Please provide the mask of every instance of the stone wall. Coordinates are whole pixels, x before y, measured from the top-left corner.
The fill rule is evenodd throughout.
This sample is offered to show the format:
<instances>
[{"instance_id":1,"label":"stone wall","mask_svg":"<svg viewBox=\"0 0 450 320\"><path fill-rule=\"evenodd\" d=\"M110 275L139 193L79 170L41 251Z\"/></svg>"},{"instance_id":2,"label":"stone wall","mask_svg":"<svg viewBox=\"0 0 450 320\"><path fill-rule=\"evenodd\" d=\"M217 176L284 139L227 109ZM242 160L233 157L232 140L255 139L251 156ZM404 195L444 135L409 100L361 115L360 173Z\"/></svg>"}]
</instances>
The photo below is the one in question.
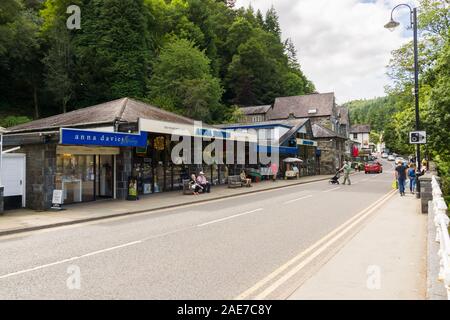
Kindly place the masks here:
<instances>
[{"instance_id":1,"label":"stone wall","mask_svg":"<svg viewBox=\"0 0 450 320\"><path fill-rule=\"evenodd\" d=\"M116 191L116 199L126 199L128 195L128 180L132 173L132 162L133 152L131 148L121 148L121 153L116 156L116 184L117 182Z\"/></svg>"},{"instance_id":2,"label":"stone wall","mask_svg":"<svg viewBox=\"0 0 450 320\"><path fill-rule=\"evenodd\" d=\"M313 117L309 118L310 120L311 125L317 124L328 129L333 130L332 124L329 116L327 117Z\"/></svg>"},{"instance_id":3,"label":"stone wall","mask_svg":"<svg viewBox=\"0 0 450 320\"><path fill-rule=\"evenodd\" d=\"M344 143L339 143L339 148L335 148L336 140L331 141L330 137L326 139L315 139L318 143L318 149L322 150L320 160L320 174L335 174L336 170L336 167L340 167L342 165L341 160L345 158L345 152Z\"/></svg>"},{"instance_id":4,"label":"stone wall","mask_svg":"<svg viewBox=\"0 0 450 320\"><path fill-rule=\"evenodd\" d=\"M34 145L25 145L20 148L20 153L26 153L26 207L35 210L45 210L50 208L55 184L56 164L56 144L38 144Z\"/></svg>"}]
</instances>

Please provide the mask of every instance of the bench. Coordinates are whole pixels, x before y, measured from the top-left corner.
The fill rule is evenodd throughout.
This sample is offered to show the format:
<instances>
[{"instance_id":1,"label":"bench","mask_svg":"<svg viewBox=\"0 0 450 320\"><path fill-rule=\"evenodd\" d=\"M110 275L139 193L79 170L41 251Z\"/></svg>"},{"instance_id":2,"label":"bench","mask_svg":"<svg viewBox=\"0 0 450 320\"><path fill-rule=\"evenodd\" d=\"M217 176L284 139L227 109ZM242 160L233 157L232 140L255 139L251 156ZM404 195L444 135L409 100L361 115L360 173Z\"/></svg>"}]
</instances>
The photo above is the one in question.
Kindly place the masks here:
<instances>
[{"instance_id":1,"label":"bench","mask_svg":"<svg viewBox=\"0 0 450 320\"><path fill-rule=\"evenodd\" d=\"M240 175L237 175L233 176L229 176L228 179L228 188L233 188L242 187L242 183Z\"/></svg>"}]
</instances>

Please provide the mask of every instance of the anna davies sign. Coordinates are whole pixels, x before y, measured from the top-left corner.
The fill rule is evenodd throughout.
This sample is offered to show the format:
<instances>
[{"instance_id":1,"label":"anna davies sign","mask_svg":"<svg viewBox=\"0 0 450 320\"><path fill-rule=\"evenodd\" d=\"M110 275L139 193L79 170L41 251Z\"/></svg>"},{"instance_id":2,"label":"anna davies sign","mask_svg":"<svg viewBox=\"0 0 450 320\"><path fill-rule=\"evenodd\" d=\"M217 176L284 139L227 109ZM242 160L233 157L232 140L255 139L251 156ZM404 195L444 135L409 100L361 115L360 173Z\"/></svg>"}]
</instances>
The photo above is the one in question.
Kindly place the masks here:
<instances>
[{"instance_id":1,"label":"anna davies sign","mask_svg":"<svg viewBox=\"0 0 450 320\"><path fill-rule=\"evenodd\" d=\"M94 145L99 146L122 147L146 147L147 143L147 132L140 132L140 134L136 134L113 132L106 132L86 130L62 128L60 132L60 144L71 145Z\"/></svg>"}]
</instances>

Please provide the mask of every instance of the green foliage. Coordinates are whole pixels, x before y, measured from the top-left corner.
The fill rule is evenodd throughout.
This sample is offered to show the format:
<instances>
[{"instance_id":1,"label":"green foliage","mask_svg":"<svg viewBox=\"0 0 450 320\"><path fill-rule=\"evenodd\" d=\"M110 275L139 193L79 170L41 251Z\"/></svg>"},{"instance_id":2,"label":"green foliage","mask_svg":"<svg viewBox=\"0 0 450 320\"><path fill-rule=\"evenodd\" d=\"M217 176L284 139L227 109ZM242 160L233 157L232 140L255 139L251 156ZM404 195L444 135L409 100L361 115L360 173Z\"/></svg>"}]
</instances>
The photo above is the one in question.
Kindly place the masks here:
<instances>
[{"instance_id":1,"label":"green foliage","mask_svg":"<svg viewBox=\"0 0 450 320\"><path fill-rule=\"evenodd\" d=\"M248 8L233 9L235 1L195 0L1 0L0 5L0 67L1 77L0 105L17 105L16 115L26 114L37 118L71 110L126 96L144 100L182 114L214 122L224 122L232 113L231 105L240 104L272 103L275 97L313 92L314 87L301 71L292 41L287 45L281 39L281 31L276 11L273 7L265 13ZM74 4L81 8L81 30L70 30L66 29L67 7ZM183 40L188 41L189 46L173 48L175 41L181 46ZM184 52L188 55L182 58L176 52Z\"/></svg>"},{"instance_id":2,"label":"green foliage","mask_svg":"<svg viewBox=\"0 0 450 320\"><path fill-rule=\"evenodd\" d=\"M222 90L219 79L212 77L210 73L210 61L203 52L194 47L193 42L183 39L174 38L164 45L158 58L153 65L154 75L150 81L149 88L150 88L149 97L153 103L172 111L207 122L212 120L214 113L220 106L220 98L222 94Z\"/></svg>"},{"instance_id":3,"label":"green foliage","mask_svg":"<svg viewBox=\"0 0 450 320\"><path fill-rule=\"evenodd\" d=\"M443 182L443 191L448 194L450 190L450 89L450 5L449 1L429 0L420 0L419 27L420 31L419 46L419 63L420 67L419 74L419 109L421 128L427 131L427 145L421 147L427 157L432 158L436 163ZM389 148L400 153L414 153L414 147L409 145L408 132L415 130L415 120L414 97L411 93L413 86L413 59L412 44L410 43L393 52L393 56L389 65L388 74L393 79L393 85L386 91L389 95L388 99L394 103L395 107L394 114L390 116L383 131L383 138Z\"/></svg>"},{"instance_id":4,"label":"green foliage","mask_svg":"<svg viewBox=\"0 0 450 320\"><path fill-rule=\"evenodd\" d=\"M8 116L0 120L0 126L6 128L14 126L21 124L26 123L33 120L25 116Z\"/></svg>"}]
</instances>

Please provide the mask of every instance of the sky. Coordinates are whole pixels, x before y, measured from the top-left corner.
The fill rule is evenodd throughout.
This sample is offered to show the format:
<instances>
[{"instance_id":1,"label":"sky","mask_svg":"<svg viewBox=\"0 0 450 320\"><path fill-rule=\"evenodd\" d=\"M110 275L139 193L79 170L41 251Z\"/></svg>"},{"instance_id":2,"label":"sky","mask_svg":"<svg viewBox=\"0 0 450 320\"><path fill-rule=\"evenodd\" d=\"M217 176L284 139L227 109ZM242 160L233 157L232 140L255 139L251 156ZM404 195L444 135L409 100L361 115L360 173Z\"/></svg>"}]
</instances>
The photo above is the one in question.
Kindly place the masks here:
<instances>
[{"instance_id":1,"label":"sky","mask_svg":"<svg viewBox=\"0 0 450 320\"><path fill-rule=\"evenodd\" d=\"M411 3L411 1L387 0L237 0L236 7L252 5L255 10L259 9L264 13L273 5L277 11L283 33L283 39L291 38L296 46L298 53L298 58L304 73L315 85L318 92L335 92L338 104L357 99L367 99L385 95L384 90L385 85L389 84L389 79L386 75L386 67L391 56L391 51L398 48L404 43L412 40L412 31L405 29L410 20L407 8L400 8L394 12L394 19L401 21L402 25L392 32L383 27L389 20L392 7L400 3Z\"/></svg>"}]
</instances>

